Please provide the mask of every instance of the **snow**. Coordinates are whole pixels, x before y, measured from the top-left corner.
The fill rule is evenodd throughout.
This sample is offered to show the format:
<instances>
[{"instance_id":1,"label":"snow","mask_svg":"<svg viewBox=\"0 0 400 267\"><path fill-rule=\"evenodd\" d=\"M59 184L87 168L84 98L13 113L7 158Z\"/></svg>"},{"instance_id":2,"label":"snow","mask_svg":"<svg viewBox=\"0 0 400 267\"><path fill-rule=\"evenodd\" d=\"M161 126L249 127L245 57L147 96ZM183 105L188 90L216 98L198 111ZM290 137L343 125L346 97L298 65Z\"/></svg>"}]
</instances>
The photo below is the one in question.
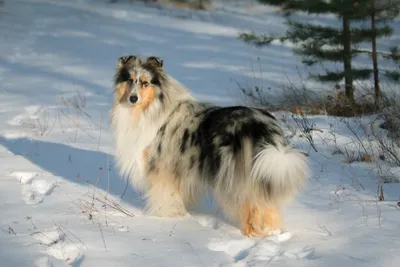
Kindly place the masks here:
<instances>
[{"instance_id":1,"label":"snow","mask_svg":"<svg viewBox=\"0 0 400 267\"><path fill-rule=\"evenodd\" d=\"M334 118L314 115L308 119L324 132L313 132L313 138L318 152L313 151L308 143L297 135L291 141L309 154L313 172L306 187L291 205L284 208L285 232L262 239L250 239L241 235L238 229L223 220L213 200L206 196L201 207L182 218L159 218L144 215L142 198L117 175L113 160L114 149L109 129L108 112L111 106L111 85L117 57L125 54L158 55L164 59L166 70L190 88L198 99L228 106L241 101L241 93L236 83L270 86L272 94L286 78L298 79L296 66L301 64L291 53L289 46L274 46L258 49L236 39L237 34L244 30L279 32L284 29L283 19L270 7L238 1L215 1L213 11L180 10L124 1L114 4L98 0L6 0L0 10L0 82L0 229L0 266L73 267L104 266L324 266L397 266L400 261L400 208L396 205L400 198L400 183L384 183L385 201L376 200L377 172L375 163L357 162L347 163L344 155L332 153L336 146L357 152L352 133ZM399 41L398 26L393 37L382 42L388 46ZM399 177L399 168L388 166L393 175ZM326 23L332 18L326 17L319 22ZM336 144L332 138L332 131L336 137ZM321 85L311 83L316 89Z\"/></svg>"}]
</instances>

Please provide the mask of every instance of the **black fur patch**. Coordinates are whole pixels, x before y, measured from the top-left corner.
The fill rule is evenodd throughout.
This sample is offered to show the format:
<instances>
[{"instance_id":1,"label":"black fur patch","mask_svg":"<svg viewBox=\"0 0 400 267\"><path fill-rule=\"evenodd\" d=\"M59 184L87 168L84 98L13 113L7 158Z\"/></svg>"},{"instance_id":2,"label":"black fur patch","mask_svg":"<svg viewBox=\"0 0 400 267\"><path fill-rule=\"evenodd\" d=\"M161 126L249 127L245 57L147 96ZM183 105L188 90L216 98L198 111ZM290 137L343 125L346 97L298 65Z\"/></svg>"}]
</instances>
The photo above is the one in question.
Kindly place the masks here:
<instances>
[{"instance_id":1,"label":"black fur patch","mask_svg":"<svg viewBox=\"0 0 400 267\"><path fill-rule=\"evenodd\" d=\"M221 148L226 148L231 149L232 153L238 153L242 148L243 137L248 137L253 141L255 145L261 145L261 142L275 145L273 137L279 134L275 126L271 127L264 122L256 119L253 116L256 111L246 107L234 106L235 107L215 108L210 108L202 113L203 117L199 126L197 134L192 134L191 144L198 145L201 149L199 161L199 165L200 171L205 171L209 173L204 177L215 177L219 170L221 162Z\"/></svg>"},{"instance_id":2,"label":"black fur patch","mask_svg":"<svg viewBox=\"0 0 400 267\"><path fill-rule=\"evenodd\" d=\"M162 146L161 142L160 142L157 147L157 150L158 154L161 154L162 150Z\"/></svg>"},{"instance_id":3,"label":"black fur patch","mask_svg":"<svg viewBox=\"0 0 400 267\"><path fill-rule=\"evenodd\" d=\"M189 168L190 169L192 169L194 167L195 161L195 157L193 155L190 157Z\"/></svg>"},{"instance_id":4,"label":"black fur patch","mask_svg":"<svg viewBox=\"0 0 400 267\"><path fill-rule=\"evenodd\" d=\"M119 84L120 83L125 82L129 79L131 78L130 75L129 71L125 68L122 68L117 74L115 80L115 84Z\"/></svg>"},{"instance_id":5,"label":"black fur patch","mask_svg":"<svg viewBox=\"0 0 400 267\"><path fill-rule=\"evenodd\" d=\"M159 136L160 135L162 141L163 136L164 137L167 125L168 124L163 124L158 131Z\"/></svg>"},{"instance_id":6,"label":"black fur patch","mask_svg":"<svg viewBox=\"0 0 400 267\"><path fill-rule=\"evenodd\" d=\"M182 137L180 149L181 153L184 153L185 152L189 137L189 130L186 128Z\"/></svg>"},{"instance_id":7,"label":"black fur patch","mask_svg":"<svg viewBox=\"0 0 400 267\"><path fill-rule=\"evenodd\" d=\"M150 73L152 78L151 79L151 84L153 84L159 87L161 86L161 84L166 82L166 78L163 73L162 70L156 67L152 64L145 63L141 66Z\"/></svg>"},{"instance_id":8,"label":"black fur patch","mask_svg":"<svg viewBox=\"0 0 400 267\"><path fill-rule=\"evenodd\" d=\"M262 109L256 109L259 111L264 115L271 118L272 119L276 120L276 119L271 113L266 110Z\"/></svg>"},{"instance_id":9,"label":"black fur patch","mask_svg":"<svg viewBox=\"0 0 400 267\"><path fill-rule=\"evenodd\" d=\"M190 145L193 146L197 145L199 144L198 135L196 132L192 132L191 134L190 141Z\"/></svg>"},{"instance_id":10,"label":"black fur patch","mask_svg":"<svg viewBox=\"0 0 400 267\"><path fill-rule=\"evenodd\" d=\"M261 187L264 192L263 191L264 195L269 196L271 196L273 192L272 191L272 186L270 182L264 181L261 183Z\"/></svg>"},{"instance_id":11,"label":"black fur patch","mask_svg":"<svg viewBox=\"0 0 400 267\"><path fill-rule=\"evenodd\" d=\"M157 148L158 155L159 154L161 154L162 150L162 141L164 137L166 132L167 124L163 124L159 129L157 134L160 136L160 140L162 140L158 143Z\"/></svg>"},{"instance_id":12,"label":"black fur patch","mask_svg":"<svg viewBox=\"0 0 400 267\"><path fill-rule=\"evenodd\" d=\"M158 98L159 98L160 102L163 103L164 103L164 95L165 94L161 93Z\"/></svg>"},{"instance_id":13,"label":"black fur patch","mask_svg":"<svg viewBox=\"0 0 400 267\"><path fill-rule=\"evenodd\" d=\"M156 158L152 157L151 158L149 161L149 168L148 172L155 172L156 170L156 164L155 159Z\"/></svg>"}]
</instances>

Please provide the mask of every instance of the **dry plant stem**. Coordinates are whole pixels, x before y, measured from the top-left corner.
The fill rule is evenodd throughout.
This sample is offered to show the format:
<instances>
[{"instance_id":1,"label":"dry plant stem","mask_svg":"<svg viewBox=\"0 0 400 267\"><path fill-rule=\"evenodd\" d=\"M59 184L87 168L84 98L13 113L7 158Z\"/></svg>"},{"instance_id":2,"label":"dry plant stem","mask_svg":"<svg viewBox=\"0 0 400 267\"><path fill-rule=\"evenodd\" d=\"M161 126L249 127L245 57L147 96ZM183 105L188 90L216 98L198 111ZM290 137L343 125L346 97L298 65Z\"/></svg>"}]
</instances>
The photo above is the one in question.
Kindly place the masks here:
<instances>
[{"instance_id":1,"label":"dry plant stem","mask_svg":"<svg viewBox=\"0 0 400 267\"><path fill-rule=\"evenodd\" d=\"M102 238L104 247L105 249L105 251L107 251L107 247L105 241L103 233L101 226L101 225L99 222L98 224L101 234Z\"/></svg>"},{"instance_id":2,"label":"dry plant stem","mask_svg":"<svg viewBox=\"0 0 400 267\"><path fill-rule=\"evenodd\" d=\"M73 118L65 113L64 111L60 111L65 117L72 121L75 127L77 128L76 131L74 142L74 144L77 140L77 134L78 130L80 130L91 138L91 139L96 140L96 138L89 133L79 125L79 120L74 115L74 118Z\"/></svg>"},{"instance_id":3,"label":"dry plant stem","mask_svg":"<svg viewBox=\"0 0 400 267\"><path fill-rule=\"evenodd\" d=\"M318 224L319 227L323 230L327 232L328 236L332 236L332 234L326 227L326 226Z\"/></svg>"},{"instance_id":4,"label":"dry plant stem","mask_svg":"<svg viewBox=\"0 0 400 267\"><path fill-rule=\"evenodd\" d=\"M125 189L124 190L120 197L122 199L126 192L129 185L129 180L127 180L126 183Z\"/></svg>"},{"instance_id":5,"label":"dry plant stem","mask_svg":"<svg viewBox=\"0 0 400 267\"><path fill-rule=\"evenodd\" d=\"M109 207L118 211L130 217L134 217L135 215L127 210L123 208L117 203L108 199L106 200L108 201L104 201L96 197L95 200L103 204L108 206Z\"/></svg>"},{"instance_id":6,"label":"dry plant stem","mask_svg":"<svg viewBox=\"0 0 400 267\"><path fill-rule=\"evenodd\" d=\"M86 244L79 238L69 230L69 229L62 225L60 225L60 229L61 227L75 238L86 248L87 248Z\"/></svg>"},{"instance_id":7,"label":"dry plant stem","mask_svg":"<svg viewBox=\"0 0 400 267\"><path fill-rule=\"evenodd\" d=\"M51 238L46 235L34 224L32 220L29 220L32 225L34 230L36 230L36 232L32 233L32 235L36 234L40 234L42 235L51 241L51 244L53 244L57 242L58 241Z\"/></svg>"},{"instance_id":8,"label":"dry plant stem","mask_svg":"<svg viewBox=\"0 0 400 267\"><path fill-rule=\"evenodd\" d=\"M310 144L312 148L313 148L315 152L319 152L318 151L314 143L313 136L312 138L311 132L315 130L317 131L321 131L322 133L322 130L316 129L314 127L315 125L310 123L310 122L307 117L303 114L301 114L299 119L298 120L294 114L293 113L292 117L296 124L298 128L299 129Z\"/></svg>"},{"instance_id":9,"label":"dry plant stem","mask_svg":"<svg viewBox=\"0 0 400 267\"><path fill-rule=\"evenodd\" d=\"M95 195L96 191L96 186L98 182L100 178L99 174L94 185L96 185L92 187L94 188L93 189L92 202L90 206L91 207L90 210L89 215L91 220L92 214L92 210L94 206Z\"/></svg>"},{"instance_id":10,"label":"dry plant stem","mask_svg":"<svg viewBox=\"0 0 400 267\"><path fill-rule=\"evenodd\" d=\"M352 174L352 178L356 183L358 185L363 189L361 190L365 190L365 189L364 187L356 176L354 172L353 173L352 168L350 164L348 170L349 168L349 170Z\"/></svg>"},{"instance_id":11,"label":"dry plant stem","mask_svg":"<svg viewBox=\"0 0 400 267\"><path fill-rule=\"evenodd\" d=\"M100 126L92 120L92 118L84 109L84 108L86 105L86 98L83 96L78 92L77 93L77 100L75 97L76 103L72 102L74 101L68 101L67 99L63 98L61 98L61 101L70 111L77 110L82 114L89 124L96 126L98 128L100 128ZM92 127L95 129L97 128Z\"/></svg>"}]
</instances>

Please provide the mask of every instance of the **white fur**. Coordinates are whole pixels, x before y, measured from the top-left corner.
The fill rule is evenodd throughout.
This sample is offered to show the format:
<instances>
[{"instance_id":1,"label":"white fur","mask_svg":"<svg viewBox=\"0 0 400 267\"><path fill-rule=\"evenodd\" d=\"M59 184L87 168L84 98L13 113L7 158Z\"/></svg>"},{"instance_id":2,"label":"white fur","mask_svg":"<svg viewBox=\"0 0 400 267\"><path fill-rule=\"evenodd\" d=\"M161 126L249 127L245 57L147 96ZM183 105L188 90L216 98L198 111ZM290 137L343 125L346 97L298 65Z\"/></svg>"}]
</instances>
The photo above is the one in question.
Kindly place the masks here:
<instances>
[{"instance_id":1,"label":"white fur","mask_svg":"<svg viewBox=\"0 0 400 267\"><path fill-rule=\"evenodd\" d=\"M178 189L174 187L175 185L169 181L167 177L162 177L163 181L165 178L165 181L152 184L146 192L145 194L146 202L146 211L148 214L163 217L170 217L183 216L187 213L184 202ZM166 176L169 174L165 174Z\"/></svg>"},{"instance_id":2,"label":"white fur","mask_svg":"<svg viewBox=\"0 0 400 267\"><path fill-rule=\"evenodd\" d=\"M305 155L287 146L279 145L275 147L271 145L266 145L264 149L258 153L254 159L254 164L251 172L250 179L255 183L261 182L263 180L269 184L272 190L270 198L275 202L285 202L291 199L305 182L308 176L309 169Z\"/></svg>"},{"instance_id":3,"label":"white fur","mask_svg":"<svg viewBox=\"0 0 400 267\"><path fill-rule=\"evenodd\" d=\"M123 105L119 105L115 108L113 116L115 117L114 124L114 134L116 145L116 154L117 164L121 176L129 178L130 182L138 189L142 189L145 185L143 182L143 166L142 159L143 151L152 140L156 134L157 129L157 125L149 123L144 128L143 116L137 123L133 122L132 115L132 108Z\"/></svg>"}]
</instances>

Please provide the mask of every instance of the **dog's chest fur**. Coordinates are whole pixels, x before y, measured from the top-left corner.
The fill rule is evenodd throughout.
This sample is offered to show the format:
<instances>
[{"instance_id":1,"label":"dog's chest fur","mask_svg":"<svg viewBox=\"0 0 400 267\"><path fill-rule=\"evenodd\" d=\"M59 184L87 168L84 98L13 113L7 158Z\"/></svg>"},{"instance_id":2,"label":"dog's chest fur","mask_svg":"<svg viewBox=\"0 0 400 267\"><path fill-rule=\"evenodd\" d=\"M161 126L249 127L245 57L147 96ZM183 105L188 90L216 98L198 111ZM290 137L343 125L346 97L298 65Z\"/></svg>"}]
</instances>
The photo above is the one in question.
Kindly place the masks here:
<instances>
[{"instance_id":1,"label":"dog's chest fur","mask_svg":"<svg viewBox=\"0 0 400 267\"><path fill-rule=\"evenodd\" d=\"M115 108L113 116L113 126L116 149L116 155L117 163L121 175L130 179L136 187L140 188L144 186L143 181L144 172L143 159L143 151L152 141L156 135L158 126L147 123L146 127L142 127L144 123L140 121L135 123L132 119L132 111L128 108L119 106Z\"/></svg>"}]
</instances>

